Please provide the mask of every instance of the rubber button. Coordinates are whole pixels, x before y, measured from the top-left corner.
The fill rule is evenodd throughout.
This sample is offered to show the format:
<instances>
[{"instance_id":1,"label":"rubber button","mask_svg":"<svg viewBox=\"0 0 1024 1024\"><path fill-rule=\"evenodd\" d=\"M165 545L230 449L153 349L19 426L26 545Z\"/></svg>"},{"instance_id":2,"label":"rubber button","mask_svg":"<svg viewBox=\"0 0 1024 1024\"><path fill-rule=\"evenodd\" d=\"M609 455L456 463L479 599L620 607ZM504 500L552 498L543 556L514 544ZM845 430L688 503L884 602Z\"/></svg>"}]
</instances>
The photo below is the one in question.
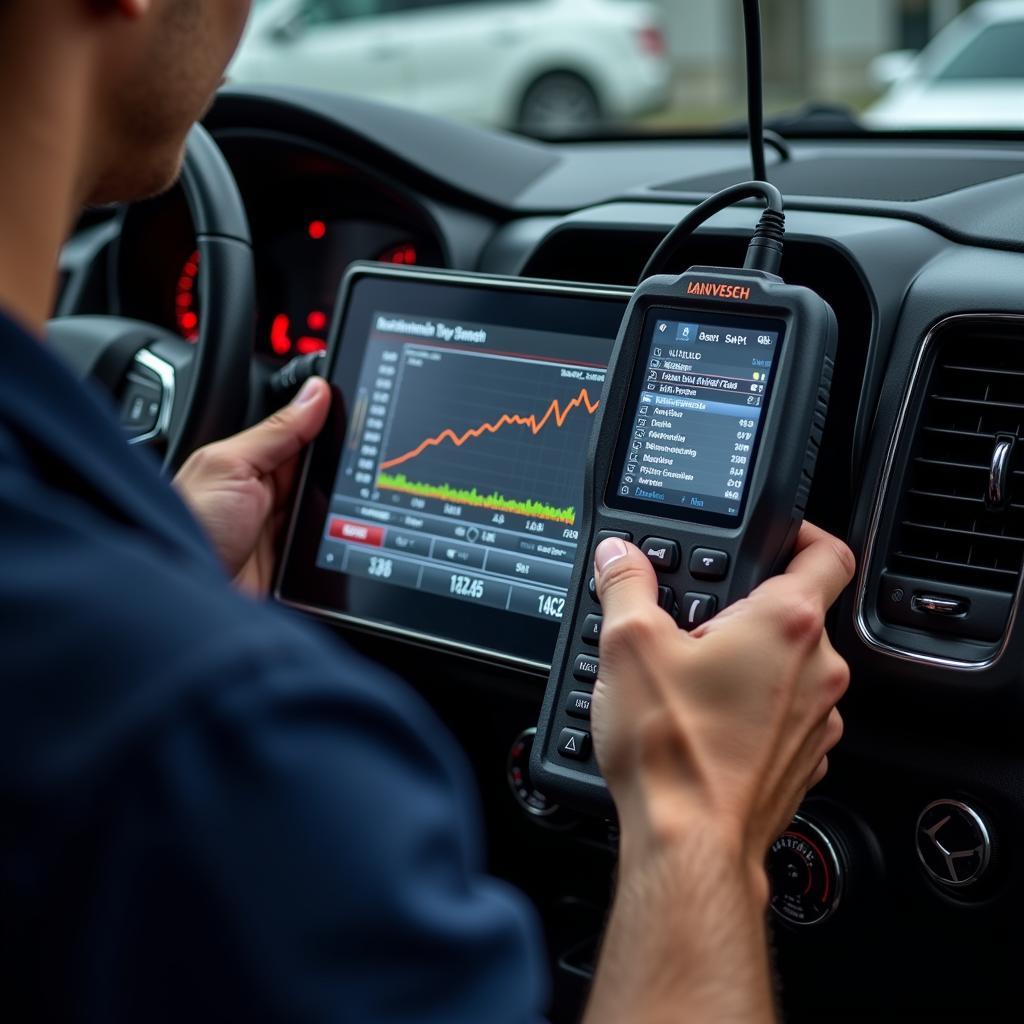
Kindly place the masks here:
<instances>
[{"instance_id":1,"label":"rubber button","mask_svg":"<svg viewBox=\"0 0 1024 1024\"><path fill-rule=\"evenodd\" d=\"M690 556L689 567L690 574L696 579L713 581L723 580L727 574L729 565L729 556L727 552L708 548L699 547L693 549Z\"/></svg>"},{"instance_id":2,"label":"rubber button","mask_svg":"<svg viewBox=\"0 0 1024 1024\"><path fill-rule=\"evenodd\" d=\"M558 741L558 752L564 757L577 760L584 760L588 757L590 750L590 734L583 731L564 727L561 732Z\"/></svg>"},{"instance_id":3,"label":"rubber button","mask_svg":"<svg viewBox=\"0 0 1024 1024\"><path fill-rule=\"evenodd\" d=\"M573 675L577 680L587 682L595 682L598 676L599 664L598 658L590 655L581 653L577 655L573 669Z\"/></svg>"},{"instance_id":4,"label":"rubber button","mask_svg":"<svg viewBox=\"0 0 1024 1024\"><path fill-rule=\"evenodd\" d=\"M643 540L641 549L651 562L656 570L664 572L674 572L680 564L680 553L679 546L674 541L656 537L648 537Z\"/></svg>"},{"instance_id":5,"label":"rubber button","mask_svg":"<svg viewBox=\"0 0 1024 1024\"><path fill-rule=\"evenodd\" d=\"M583 641L589 644L598 644L600 635L602 620L603 616L592 614L585 617L582 632L582 637Z\"/></svg>"},{"instance_id":6,"label":"rubber button","mask_svg":"<svg viewBox=\"0 0 1024 1024\"><path fill-rule=\"evenodd\" d=\"M712 595L691 592L687 592L683 597L678 622L684 629L691 630L709 620L717 610L717 598Z\"/></svg>"},{"instance_id":7,"label":"rubber button","mask_svg":"<svg viewBox=\"0 0 1024 1024\"><path fill-rule=\"evenodd\" d=\"M592 694L584 691L572 691L568 697L565 710L569 716L589 720L592 700Z\"/></svg>"}]
</instances>

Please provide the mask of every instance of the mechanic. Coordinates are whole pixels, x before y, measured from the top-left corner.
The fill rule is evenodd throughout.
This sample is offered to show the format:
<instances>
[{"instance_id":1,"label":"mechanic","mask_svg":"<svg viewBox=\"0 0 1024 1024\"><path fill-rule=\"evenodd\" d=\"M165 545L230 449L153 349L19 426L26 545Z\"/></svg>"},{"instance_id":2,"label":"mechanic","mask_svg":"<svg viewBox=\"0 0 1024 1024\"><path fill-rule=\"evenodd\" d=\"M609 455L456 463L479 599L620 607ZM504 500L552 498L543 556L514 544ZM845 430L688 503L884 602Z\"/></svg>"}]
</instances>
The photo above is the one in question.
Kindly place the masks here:
<instances>
[{"instance_id":1,"label":"mechanic","mask_svg":"<svg viewBox=\"0 0 1024 1024\"><path fill-rule=\"evenodd\" d=\"M524 897L483 872L481 825L467 764L439 721L411 690L331 639L253 596L268 591L279 512L287 505L299 452L324 423L330 396L325 381L310 381L291 405L252 429L195 453L170 488L146 456L126 446L113 411L60 365L43 342L61 243L84 204L134 200L169 187L178 173L187 131L209 102L247 18L247 0L0 0L0 354L0 636L3 660L0 715L0 1011L6 1020L182 1021L526 1022L542 1018L549 989L539 925ZM807 525L789 570L688 636L657 608L654 571L635 547L609 539L595 559L605 620L593 720L596 751L618 807L622 836L617 891L586 1019L590 1022L770 1021L774 1000L766 932L765 850L817 779L842 729L836 709L848 672L822 629L825 613L852 576L852 556L842 543Z\"/></svg>"}]
</instances>

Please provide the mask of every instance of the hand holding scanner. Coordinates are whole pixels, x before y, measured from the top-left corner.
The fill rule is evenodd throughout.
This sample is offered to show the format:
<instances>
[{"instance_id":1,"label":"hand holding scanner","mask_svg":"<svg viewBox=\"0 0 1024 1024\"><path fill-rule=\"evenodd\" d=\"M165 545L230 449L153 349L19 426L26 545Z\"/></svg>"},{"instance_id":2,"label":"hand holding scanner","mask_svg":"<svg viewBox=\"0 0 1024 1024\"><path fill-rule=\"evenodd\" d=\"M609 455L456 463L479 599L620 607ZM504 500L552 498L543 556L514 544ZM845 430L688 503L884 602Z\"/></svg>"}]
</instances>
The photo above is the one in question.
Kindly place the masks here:
<instances>
[{"instance_id":1,"label":"hand holding scanner","mask_svg":"<svg viewBox=\"0 0 1024 1024\"><path fill-rule=\"evenodd\" d=\"M538 787L560 800L601 810L611 804L592 750L589 719L592 690L600 672L599 642L602 618L593 575L594 548L607 536L618 536L638 544L658 573L659 605L675 617L680 629L693 630L784 566L802 521L824 428L836 346L837 324L830 306L808 289L791 286L766 270L695 267L680 277L655 276L641 284L627 309L613 355L589 453L580 540L530 768Z\"/></svg>"}]
</instances>

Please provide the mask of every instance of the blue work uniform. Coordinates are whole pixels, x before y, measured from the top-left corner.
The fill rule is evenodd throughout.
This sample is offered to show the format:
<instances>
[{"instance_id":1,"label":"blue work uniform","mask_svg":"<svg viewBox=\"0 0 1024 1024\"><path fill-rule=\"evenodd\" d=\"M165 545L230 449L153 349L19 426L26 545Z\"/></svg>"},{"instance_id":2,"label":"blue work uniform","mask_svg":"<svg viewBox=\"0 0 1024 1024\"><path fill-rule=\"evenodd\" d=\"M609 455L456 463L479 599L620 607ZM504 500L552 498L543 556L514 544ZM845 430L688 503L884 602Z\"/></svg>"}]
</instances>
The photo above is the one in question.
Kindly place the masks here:
<instances>
[{"instance_id":1,"label":"blue work uniform","mask_svg":"<svg viewBox=\"0 0 1024 1024\"><path fill-rule=\"evenodd\" d=\"M470 773L461 752L425 703L408 687L331 638L271 605L247 599L232 587L198 526L146 454L127 447L107 399L79 383L38 340L0 316L0 1019L154 1024L163 1021L324 1021L366 1024L500 1024L538 1021L544 1010L548 985L542 942L532 908L516 890L484 874L480 816Z\"/></svg>"}]
</instances>

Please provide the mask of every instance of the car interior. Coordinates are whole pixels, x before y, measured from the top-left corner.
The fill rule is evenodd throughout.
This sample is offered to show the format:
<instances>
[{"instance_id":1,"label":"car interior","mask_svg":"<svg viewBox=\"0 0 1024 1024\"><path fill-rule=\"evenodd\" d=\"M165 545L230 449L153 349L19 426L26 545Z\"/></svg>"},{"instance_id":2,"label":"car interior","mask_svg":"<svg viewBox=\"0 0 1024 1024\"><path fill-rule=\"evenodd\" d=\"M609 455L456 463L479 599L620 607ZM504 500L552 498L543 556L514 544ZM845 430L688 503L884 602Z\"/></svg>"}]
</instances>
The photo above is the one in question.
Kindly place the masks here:
<instances>
[{"instance_id":1,"label":"car interior","mask_svg":"<svg viewBox=\"0 0 1024 1024\"><path fill-rule=\"evenodd\" d=\"M572 565L589 420L624 307L657 245L700 201L751 176L746 128L736 125L657 137L635 133L554 140L522 137L344 94L285 86L228 84L191 140L182 184L136 206L87 212L64 248L52 339L78 367L112 387L128 434L175 467L200 443L255 421L286 401L307 374L326 370L343 398L308 463L277 597L412 683L461 743L479 784L491 871L525 892L543 919L554 986L549 1018L557 1024L580 1018L615 880L615 815L561 805L531 780L531 753ZM814 111L770 122L767 177L786 198L786 240L780 276L825 300L838 326L831 394L805 516L850 543L858 574L831 614L828 633L852 670L843 737L821 782L769 855L772 941L785 1020L1013 1019L1018 1001L1018 911L1024 903L1024 770L1019 733L1024 627L1018 620L1024 559L1024 144L1019 134L943 129L869 131L845 117ZM749 201L720 211L668 254L663 272L740 267L760 210ZM513 331L521 358L462 372L488 328ZM478 291L492 277L514 282L501 310ZM400 333L423 345L410 356L383 343ZM383 354L368 370L368 336ZM539 282L516 299L515 282Z\"/></svg>"}]
</instances>

